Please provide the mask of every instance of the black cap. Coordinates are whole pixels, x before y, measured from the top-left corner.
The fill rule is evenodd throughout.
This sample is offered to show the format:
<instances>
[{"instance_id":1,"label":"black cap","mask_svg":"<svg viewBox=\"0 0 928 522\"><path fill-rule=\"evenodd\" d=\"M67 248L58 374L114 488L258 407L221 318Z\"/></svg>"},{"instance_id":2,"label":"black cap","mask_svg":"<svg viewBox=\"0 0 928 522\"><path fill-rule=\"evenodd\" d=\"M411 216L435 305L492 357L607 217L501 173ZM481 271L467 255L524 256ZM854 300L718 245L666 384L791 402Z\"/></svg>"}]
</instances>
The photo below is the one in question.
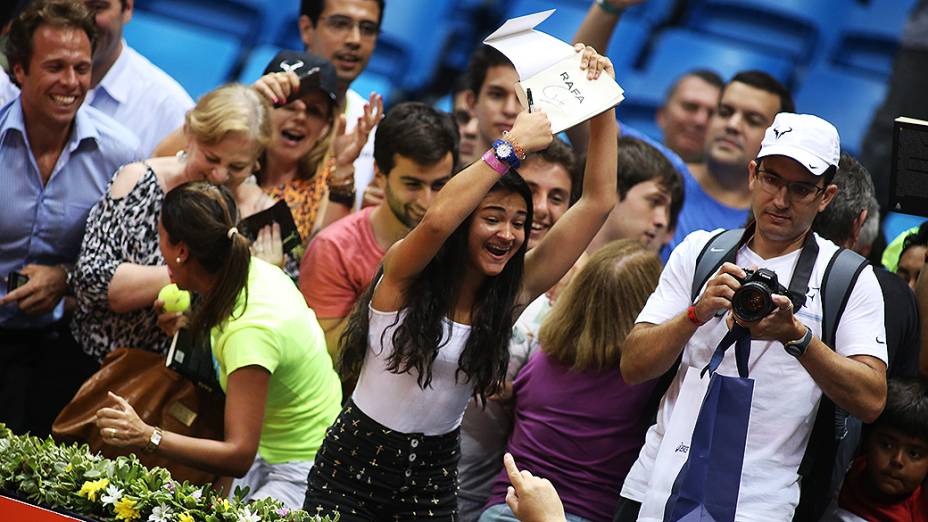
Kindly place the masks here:
<instances>
[{"instance_id":1,"label":"black cap","mask_svg":"<svg viewBox=\"0 0 928 522\"><path fill-rule=\"evenodd\" d=\"M298 93L292 93L287 102L292 101L305 95L314 90L318 90L326 94L333 104L337 101L337 77L335 68L329 61L314 55L299 51L281 50L272 59L266 67L263 74L293 71L300 79L300 88Z\"/></svg>"}]
</instances>

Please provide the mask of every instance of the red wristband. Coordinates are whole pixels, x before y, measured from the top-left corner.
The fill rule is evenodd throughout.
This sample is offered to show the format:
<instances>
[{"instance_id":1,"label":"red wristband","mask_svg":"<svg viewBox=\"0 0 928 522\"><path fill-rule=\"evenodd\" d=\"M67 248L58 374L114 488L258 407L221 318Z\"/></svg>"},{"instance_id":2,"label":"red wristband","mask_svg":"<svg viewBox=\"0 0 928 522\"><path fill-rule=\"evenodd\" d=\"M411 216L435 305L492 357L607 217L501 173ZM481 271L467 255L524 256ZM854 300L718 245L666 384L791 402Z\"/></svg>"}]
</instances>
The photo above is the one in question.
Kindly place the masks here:
<instances>
[{"instance_id":1,"label":"red wristband","mask_svg":"<svg viewBox=\"0 0 928 522\"><path fill-rule=\"evenodd\" d=\"M706 323L699 320L695 312L695 305L690 305L687 309L687 316L690 321L694 324L698 326L702 326Z\"/></svg>"}]
</instances>

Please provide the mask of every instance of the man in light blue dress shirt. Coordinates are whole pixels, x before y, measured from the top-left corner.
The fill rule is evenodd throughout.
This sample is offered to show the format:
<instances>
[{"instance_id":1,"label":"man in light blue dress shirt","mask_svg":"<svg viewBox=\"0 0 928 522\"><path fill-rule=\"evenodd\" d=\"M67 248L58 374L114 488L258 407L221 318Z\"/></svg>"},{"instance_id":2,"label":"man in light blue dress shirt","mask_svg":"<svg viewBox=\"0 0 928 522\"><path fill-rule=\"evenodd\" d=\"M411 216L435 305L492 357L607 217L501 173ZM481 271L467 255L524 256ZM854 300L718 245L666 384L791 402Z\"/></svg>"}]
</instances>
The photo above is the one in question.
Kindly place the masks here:
<instances>
[{"instance_id":1,"label":"man in light blue dress shirt","mask_svg":"<svg viewBox=\"0 0 928 522\"><path fill-rule=\"evenodd\" d=\"M14 77L22 93L0 109L0 266L0 397L0 420L18 432L27 429L40 434L48 432L52 419L94 367L81 358L82 353L67 333L62 300L67 293L69 268L77 258L89 210L102 198L115 171L122 165L140 158L139 142L127 129L91 107L80 107L90 85L92 46L95 30L90 13L81 4L62 0L38 0L15 20L5 49ZM14 289L7 288L11 272L27 277L26 283Z\"/></svg>"},{"instance_id":2,"label":"man in light blue dress shirt","mask_svg":"<svg viewBox=\"0 0 928 522\"><path fill-rule=\"evenodd\" d=\"M134 8L134 0L81 0L93 15L99 33L93 55L91 87L86 96L85 103L101 111L126 127L138 138L144 156L149 157L161 140L171 132L183 125L186 112L192 108L195 102L178 82L128 45L123 38L123 26L131 20ZM0 76L0 105L5 104L19 92Z\"/></svg>"}]
</instances>

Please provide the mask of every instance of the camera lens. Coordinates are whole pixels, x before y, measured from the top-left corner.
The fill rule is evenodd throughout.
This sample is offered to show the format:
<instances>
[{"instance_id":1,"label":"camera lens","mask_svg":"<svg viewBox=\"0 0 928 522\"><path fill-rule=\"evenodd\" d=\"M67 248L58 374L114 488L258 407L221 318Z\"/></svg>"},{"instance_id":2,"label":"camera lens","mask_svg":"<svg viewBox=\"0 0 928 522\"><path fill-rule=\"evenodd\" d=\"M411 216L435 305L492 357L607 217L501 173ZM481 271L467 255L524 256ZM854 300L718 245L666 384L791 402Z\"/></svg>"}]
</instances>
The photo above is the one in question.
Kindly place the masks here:
<instances>
[{"instance_id":1,"label":"camera lens","mask_svg":"<svg viewBox=\"0 0 928 522\"><path fill-rule=\"evenodd\" d=\"M766 316L774 308L770 291L764 284L752 281L741 286L734 294L732 300L732 309L735 315L741 320L747 322L751 322L759 320Z\"/></svg>"}]
</instances>

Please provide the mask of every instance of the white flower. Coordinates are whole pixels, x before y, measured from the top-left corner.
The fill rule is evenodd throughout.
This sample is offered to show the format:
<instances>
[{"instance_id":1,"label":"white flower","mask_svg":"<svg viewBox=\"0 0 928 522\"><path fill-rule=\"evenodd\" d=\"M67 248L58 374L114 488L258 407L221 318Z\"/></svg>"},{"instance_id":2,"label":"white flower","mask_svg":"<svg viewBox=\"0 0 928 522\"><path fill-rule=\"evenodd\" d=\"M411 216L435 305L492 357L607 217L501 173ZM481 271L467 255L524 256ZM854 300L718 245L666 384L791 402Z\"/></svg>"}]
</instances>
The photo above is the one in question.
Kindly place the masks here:
<instances>
[{"instance_id":1,"label":"white flower","mask_svg":"<svg viewBox=\"0 0 928 522\"><path fill-rule=\"evenodd\" d=\"M198 489L191 494L190 497L196 500L200 500L202 496L202 490Z\"/></svg>"},{"instance_id":2,"label":"white flower","mask_svg":"<svg viewBox=\"0 0 928 522\"><path fill-rule=\"evenodd\" d=\"M244 514L240 514L238 521L241 522L261 522L261 520L257 513L251 513L249 508L246 506Z\"/></svg>"},{"instance_id":3,"label":"white flower","mask_svg":"<svg viewBox=\"0 0 928 522\"><path fill-rule=\"evenodd\" d=\"M158 506L153 509L151 514L148 519L148 522L170 522L170 518L173 513L169 507Z\"/></svg>"},{"instance_id":4,"label":"white flower","mask_svg":"<svg viewBox=\"0 0 928 522\"><path fill-rule=\"evenodd\" d=\"M105 490L105 494L101 498L103 505L113 505L119 500L120 500L124 492L116 486L111 483Z\"/></svg>"}]
</instances>

